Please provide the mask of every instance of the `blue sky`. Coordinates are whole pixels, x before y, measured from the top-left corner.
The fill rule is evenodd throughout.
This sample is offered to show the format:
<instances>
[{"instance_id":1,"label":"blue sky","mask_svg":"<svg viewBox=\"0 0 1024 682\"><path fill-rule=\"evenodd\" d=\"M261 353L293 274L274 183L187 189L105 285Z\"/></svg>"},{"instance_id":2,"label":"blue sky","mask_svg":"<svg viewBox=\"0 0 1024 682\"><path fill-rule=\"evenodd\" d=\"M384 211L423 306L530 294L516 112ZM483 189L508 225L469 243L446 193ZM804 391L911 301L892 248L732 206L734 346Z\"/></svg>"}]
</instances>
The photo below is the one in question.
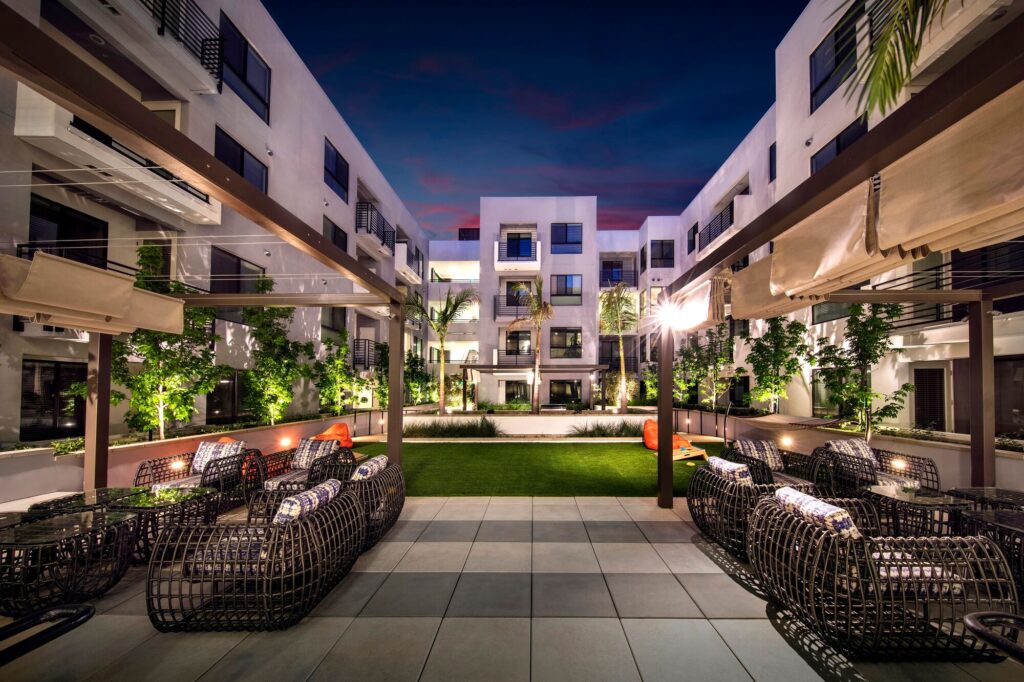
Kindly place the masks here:
<instances>
[{"instance_id":1,"label":"blue sky","mask_svg":"<svg viewBox=\"0 0 1024 682\"><path fill-rule=\"evenodd\" d=\"M805 2L718 3L676 2L568 2L502 1L322 3L264 0L266 6L422 226L435 236L447 236L459 227L477 225L480 195L598 195L599 229L636 229L646 215L677 214L772 103L774 84L774 49L803 8Z\"/></svg>"}]
</instances>

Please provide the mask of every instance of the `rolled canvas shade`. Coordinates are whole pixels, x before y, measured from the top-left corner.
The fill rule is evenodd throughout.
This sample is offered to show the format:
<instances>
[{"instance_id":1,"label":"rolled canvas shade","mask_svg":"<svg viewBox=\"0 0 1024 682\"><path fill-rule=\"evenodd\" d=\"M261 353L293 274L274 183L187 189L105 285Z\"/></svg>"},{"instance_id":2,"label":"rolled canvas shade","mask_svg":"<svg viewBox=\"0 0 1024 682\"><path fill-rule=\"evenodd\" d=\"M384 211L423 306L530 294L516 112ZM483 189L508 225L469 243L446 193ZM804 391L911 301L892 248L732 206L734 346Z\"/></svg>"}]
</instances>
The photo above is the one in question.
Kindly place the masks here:
<instances>
[{"instance_id":1,"label":"rolled canvas shade","mask_svg":"<svg viewBox=\"0 0 1024 682\"><path fill-rule=\"evenodd\" d=\"M804 300L792 299L784 294L772 295L770 288L773 254L753 263L732 276L731 293L731 317L735 319L765 319L789 313L807 307L809 303Z\"/></svg>"},{"instance_id":2,"label":"rolled canvas shade","mask_svg":"<svg viewBox=\"0 0 1024 682\"><path fill-rule=\"evenodd\" d=\"M1001 242L1024 233L1024 84L1018 84L881 172L881 191L877 234L881 249L900 247L906 250L927 245L931 250L970 249Z\"/></svg>"},{"instance_id":3,"label":"rolled canvas shade","mask_svg":"<svg viewBox=\"0 0 1024 682\"><path fill-rule=\"evenodd\" d=\"M848 192L776 238L771 268L770 289L771 296L819 296L859 282L896 267L901 261L916 256L898 249L886 250L876 248L874 235L869 235L868 212L871 183L867 182Z\"/></svg>"},{"instance_id":4,"label":"rolled canvas shade","mask_svg":"<svg viewBox=\"0 0 1024 682\"><path fill-rule=\"evenodd\" d=\"M719 324L725 321L725 295L727 287L727 277L716 275L696 287L683 298L679 305L679 321L673 326L680 330L690 331L699 330Z\"/></svg>"},{"instance_id":5,"label":"rolled canvas shade","mask_svg":"<svg viewBox=\"0 0 1024 682\"><path fill-rule=\"evenodd\" d=\"M131 277L37 251L31 261L7 255L0 255L0 311L32 318L41 323L90 331L118 334L133 331L139 327L171 333L181 333L183 329L183 302L178 299L135 288Z\"/></svg>"}]
</instances>

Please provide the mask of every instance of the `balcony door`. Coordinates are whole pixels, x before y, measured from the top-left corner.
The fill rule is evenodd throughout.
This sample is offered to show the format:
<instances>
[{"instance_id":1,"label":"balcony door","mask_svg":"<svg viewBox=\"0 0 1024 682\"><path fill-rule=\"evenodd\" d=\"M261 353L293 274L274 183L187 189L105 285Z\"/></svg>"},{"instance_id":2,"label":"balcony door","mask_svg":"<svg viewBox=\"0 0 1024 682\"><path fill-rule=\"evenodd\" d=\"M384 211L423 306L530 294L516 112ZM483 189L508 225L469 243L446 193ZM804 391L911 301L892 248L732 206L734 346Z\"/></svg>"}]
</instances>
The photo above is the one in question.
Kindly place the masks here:
<instances>
[{"instance_id":1,"label":"balcony door","mask_svg":"<svg viewBox=\"0 0 1024 682\"><path fill-rule=\"evenodd\" d=\"M531 332L527 330L515 330L513 331L508 331L506 337L506 355L527 355L531 353Z\"/></svg>"},{"instance_id":2,"label":"balcony door","mask_svg":"<svg viewBox=\"0 0 1024 682\"><path fill-rule=\"evenodd\" d=\"M601 268L601 277L602 281L613 284L621 282L623 277L623 260L603 260Z\"/></svg>"},{"instance_id":3,"label":"balcony door","mask_svg":"<svg viewBox=\"0 0 1024 682\"><path fill-rule=\"evenodd\" d=\"M27 251L18 254L29 258L32 252L39 250L104 269L107 267L107 248L108 226L106 222L86 214L33 194L30 207L29 241Z\"/></svg>"},{"instance_id":4,"label":"balcony door","mask_svg":"<svg viewBox=\"0 0 1024 682\"><path fill-rule=\"evenodd\" d=\"M507 306L519 306L524 305L524 293L516 290L519 285L530 289L531 283L528 281L506 281L505 286L505 301Z\"/></svg>"},{"instance_id":5,"label":"balcony door","mask_svg":"<svg viewBox=\"0 0 1024 682\"><path fill-rule=\"evenodd\" d=\"M22 378L20 428L20 441L31 441L80 436L84 435L84 401L80 398L64 395L73 384L86 381L87 363L24 359L22 363Z\"/></svg>"},{"instance_id":6,"label":"balcony door","mask_svg":"<svg viewBox=\"0 0 1024 682\"><path fill-rule=\"evenodd\" d=\"M508 258L530 258L532 247L532 237L531 233L526 232L524 233L509 233L506 235L507 251Z\"/></svg>"}]
</instances>

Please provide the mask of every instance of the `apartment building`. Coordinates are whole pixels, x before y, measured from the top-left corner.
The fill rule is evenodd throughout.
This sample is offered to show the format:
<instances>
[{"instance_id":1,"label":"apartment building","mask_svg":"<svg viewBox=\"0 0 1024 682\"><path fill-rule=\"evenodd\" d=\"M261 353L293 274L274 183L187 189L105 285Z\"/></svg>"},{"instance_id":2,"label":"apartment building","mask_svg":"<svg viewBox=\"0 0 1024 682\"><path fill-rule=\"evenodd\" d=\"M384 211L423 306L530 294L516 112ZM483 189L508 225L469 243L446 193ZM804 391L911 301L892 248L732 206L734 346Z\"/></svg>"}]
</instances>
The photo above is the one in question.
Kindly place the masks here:
<instances>
[{"instance_id":1,"label":"apartment building","mask_svg":"<svg viewBox=\"0 0 1024 682\"><path fill-rule=\"evenodd\" d=\"M264 192L390 283L426 294L427 237L261 3L250 0L4 0L147 107ZM164 249L166 275L204 292L239 293L251 291L258 273L274 278L277 292L358 293L354 285L182 180L159 168L112 136L9 77L0 77L0 166L6 181L0 191L2 252L25 257L39 249L129 274L135 272L137 247L147 242ZM0 327L0 442L31 441L81 434L83 409L60 395L70 383L85 378L85 334L9 317ZM318 344L326 337L347 329L358 369L370 371L376 362L376 342L387 342L386 309L303 308L297 310L289 335ZM220 309L216 323L218 362L240 370L247 367L249 335L238 310ZM197 422L233 422L245 416L237 373L200 401ZM316 412L318 400L314 386L301 385L291 412ZM407 325L405 348L422 349L422 330ZM123 429L116 408L111 428Z\"/></svg>"}]
</instances>

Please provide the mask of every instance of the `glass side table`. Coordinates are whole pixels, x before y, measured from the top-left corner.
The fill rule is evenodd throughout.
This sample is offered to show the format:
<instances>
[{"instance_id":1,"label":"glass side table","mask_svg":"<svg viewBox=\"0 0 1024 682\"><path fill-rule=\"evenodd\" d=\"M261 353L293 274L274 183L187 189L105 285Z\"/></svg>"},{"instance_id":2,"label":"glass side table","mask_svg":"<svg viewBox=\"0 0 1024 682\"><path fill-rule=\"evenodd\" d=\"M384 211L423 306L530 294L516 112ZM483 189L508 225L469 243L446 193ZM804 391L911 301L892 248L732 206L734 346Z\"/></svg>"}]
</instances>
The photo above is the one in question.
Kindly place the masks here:
<instances>
[{"instance_id":1,"label":"glass side table","mask_svg":"<svg viewBox=\"0 0 1024 682\"><path fill-rule=\"evenodd\" d=\"M883 532L896 536L910 537L958 535L961 512L971 509L971 503L963 499L933 491L916 489L902 489L891 486L870 486L865 492L864 496L875 504L878 510Z\"/></svg>"},{"instance_id":2,"label":"glass side table","mask_svg":"<svg viewBox=\"0 0 1024 682\"><path fill-rule=\"evenodd\" d=\"M196 487L198 488L168 489L143 492L116 500L108 505L108 511L130 512L138 516L136 540L133 550L133 561L138 562L148 561L154 544L161 530L169 524L181 525L199 523L207 524L216 522L220 497L218 491L212 488Z\"/></svg>"},{"instance_id":3,"label":"glass side table","mask_svg":"<svg viewBox=\"0 0 1024 682\"><path fill-rule=\"evenodd\" d=\"M990 538L1002 549L1013 572L1019 593L1018 598L1024 595L1024 510L994 509L996 510L971 510L963 512L961 520L961 530L963 535L980 535Z\"/></svg>"},{"instance_id":4,"label":"glass side table","mask_svg":"<svg viewBox=\"0 0 1024 682\"><path fill-rule=\"evenodd\" d=\"M114 487L94 489L49 500L31 505L27 513L30 517L41 518L58 514L83 512L102 509L112 502L131 495L145 491L147 487L139 486L137 487Z\"/></svg>"},{"instance_id":5,"label":"glass side table","mask_svg":"<svg viewBox=\"0 0 1024 682\"><path fill-rule=\"evenodd\" d=\"M1024 492L1020 491L993 487L963 487L949 490L947 494L965 499L974 503L974 508L979 510L998 509L1004 509L1024 511Z\"/></svg>"},{"instance_id":6,"label":"glass side table","mask_svg":"<svg viewBox=\"0 0 1024 682\"><path fill-rule=\"evenodd\" d=\"M54 604L80 602L101 596L123 576L128 567L135 539L136 517L133 513L88 511L36 519L0 530L0 615L19 616Z\"/></svg>"}]
</instances>

